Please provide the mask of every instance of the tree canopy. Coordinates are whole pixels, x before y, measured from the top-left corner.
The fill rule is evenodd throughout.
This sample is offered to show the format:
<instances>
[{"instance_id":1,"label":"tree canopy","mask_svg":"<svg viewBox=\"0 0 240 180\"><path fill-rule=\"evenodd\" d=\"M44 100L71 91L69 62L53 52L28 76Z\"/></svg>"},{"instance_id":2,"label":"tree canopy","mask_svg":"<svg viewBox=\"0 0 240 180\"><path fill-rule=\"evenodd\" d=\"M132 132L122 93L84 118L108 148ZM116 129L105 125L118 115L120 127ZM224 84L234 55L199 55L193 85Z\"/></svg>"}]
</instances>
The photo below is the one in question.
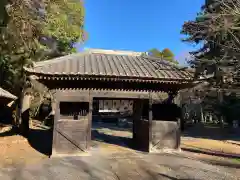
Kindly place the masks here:
<instances>
[{"instance_id":1,"label":"tree canopy","mask_svg":"<svg viewBox=\"0 0 240 180\"><path fill-rule=\"evenodd\" d=\"M179 64L178 63L175 59L175 57L171 50L167 48L166 48L161 51L155 48L154 48L152 49L151 49L148 51L150 56L161 58L161 59L166 60L175 64Z\"/></svg>"},{"instance_id":2,"label":"tree canopy","mask_svg":"<svg viewBox=\"0 0 240 180\"><path fill-rule=\"evenodd\" d=\"M230 118L230 114L233 115L239 104L238 97L231 91L238 88L239 70L240 46L240 0L206 0L200 11L194 20L185 22L182 28L182 33L186 35L183 41L194 44L198 44L202 47L191 53L194 58L188 63L196 69L196 78L200 75L210 73L214 75L208 79L210 88L215 90L218 94L217 99L217 103L214 103L215 109L217 108L220 113L227 118ZM202 90L205 95L208 94L206 89Z\"/></svg>"},{"instance_id":3,"label":"tree canopy","mask_svg":"<svg viewBox=\"0 0 240 180\"><path fill-rule=\"evenodd\" d=\"M193 60L189 62L192 66L196 68L197 75L202 74L205 70L205 72L214 73L215 77L216 83L222 83L224 74L234 75L237 71L238 63L240 48L240 26L239 28L240 16L239 14L240 10L240 0L206 0L195 20L185 22L182 29L182 33L186 35L184 41L189 42L195 44L200 44L203 46L196 51L191 53L194 55Z\"/></svg>"},{"instance_id":4,"label":"tree canopy","mask_svg":"<svg viewBox=\"0 0 240 180\"><path fill-rule=\"evenodd\" d=\"M15 87L21 84L20 79L21 79L22 67L25 65L30 65L35 61L39 61L54 57L65 55L76 51L74 44L77 42L84 42L84 9L81 1L73 0L35 0L31 1L25 0L1 0L0 21L0 70L1 74L0 79L0 85L11 91L18 90L20 89Z\"/></svg>"}]
</instances>

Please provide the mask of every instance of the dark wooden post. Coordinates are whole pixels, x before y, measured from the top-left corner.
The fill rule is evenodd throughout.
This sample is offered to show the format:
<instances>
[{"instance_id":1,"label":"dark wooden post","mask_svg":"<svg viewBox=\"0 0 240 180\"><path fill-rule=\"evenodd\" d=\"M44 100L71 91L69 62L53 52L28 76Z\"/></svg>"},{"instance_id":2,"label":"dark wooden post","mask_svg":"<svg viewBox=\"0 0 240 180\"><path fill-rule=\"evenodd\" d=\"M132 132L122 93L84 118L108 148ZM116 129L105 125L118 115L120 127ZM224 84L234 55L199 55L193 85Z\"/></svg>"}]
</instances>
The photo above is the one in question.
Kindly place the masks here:
<instances>
[{"instance_id":1,"label":"dark wooden post","mask_svg":"<svg viewBox=\"0 0 240 180\"><path fill-rule=\"evenodd\" d=\"M181 100L179 100L179 98L180 98L178 93L176 90L174 93L175 97L178 97L178 101L179 102L175 102L176 106L177 104L176 109L177 112L176 116L177 116L176 118L178 127L177 132L177 140L176 147L177 145L176 149L179 149L180 148L181 140L181 133L184 126L183 119L181 104Z\"/></svg>"},{"instance_id":2,"label":"dark wooden post","mask_svg":"<svg viewBox=\"0 0 240 180\"><path fill-rule=\"evenodd\" d=\"M52 103L52 112L54 116L53 129L53 136L52 147L52 151L51 156L56 156L57 154L56 149L57 139L56 135L57 137L57 121L59 120L60 116L60 108L57 94L56 92L53 96Z\"/></svg>"},{"instance_id":3,"label":"dark wooden post","mask_svg":"<svg viewBox=\"0 0 240 180\"><path fill-rule=\"evenodd\" d=\"M149 93L149 153L151 151L152 147L152 130L153 116L152 106L153 102L152 99L152 95L153 94Z\"/></svg>"},{"instance_id":4,"label":"dark wooden post","mask_svg":"<svg viewBox=\"0 0 240 180\"><path fill-rule=\"evenodd\" d=\"M87 140L87 147L85 148L89 149L91 144L91 137L92 123L92 119L93 103L93 98L91 94L91 92L89 89L89 106L88 121L88 125Z\"/></svg>"},{"instance_id":5,"label":"dark wooden post","mask_svg":"<svg viewBox=\"0 0 240 180\"><path fill-rule=\"evenodd\" d=\"M181 119L182 117L178 118L177 119L178 128L177 133L177 142L176 147L177 145L176 149L179 149L181 144L181 128L182 124L181 126L182 122L181 123L182 120Z\"/></svg>"},{"instance_id":6,"label":"dark wooden post","mask_svg":"<svg viewBox=\"0 0 240 180\"><path fill-rule=\"evenodd\" d=\"M136 138L136 122L137 116L136 118L137 114L136 108L137 106L138 100L134 100L133 105L133 114L132 119L133 123L132 130L133 136L132 134L133 140L134 142Z\"/></svg>"},{"instance_id":7,"label":"dark wooden post","mask_svg":"<svg viewBox=\"0 0 240 180\"><path fill-rule=\"evenodd\" d=\"M177 96L178 92L176 91L171 91L169 92L168 93L168 102L169 104L174 103L174 98Z\"/></svg>"},{"instance_id":8,"label":"dark wooden post","mask_svg":"<svg viewBox=\"0 0 240 180\"><path fill-rule=\"evenodd\" d=\"M133 135L134 147L135 145L138 149L138 147L141 146L141 141L140 137L141 139L139 132L140 134L141 128L140 130L141 126L141 119L143 103L143 100L139 99L135 99L137 100L134 100L133 111Z\"/></svg>"}]
</instances>

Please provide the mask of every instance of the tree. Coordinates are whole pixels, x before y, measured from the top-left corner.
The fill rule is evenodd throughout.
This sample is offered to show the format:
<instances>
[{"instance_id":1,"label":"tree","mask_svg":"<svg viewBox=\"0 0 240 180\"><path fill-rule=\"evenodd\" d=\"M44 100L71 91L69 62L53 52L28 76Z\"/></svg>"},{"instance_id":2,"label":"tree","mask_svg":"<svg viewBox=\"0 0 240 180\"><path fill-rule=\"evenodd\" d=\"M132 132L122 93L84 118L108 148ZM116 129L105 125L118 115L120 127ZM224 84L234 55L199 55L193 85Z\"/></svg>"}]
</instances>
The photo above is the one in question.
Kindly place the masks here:
<instances>
[{"instance_id":1,"label":"tree","mask_svg":"<svg viewBox=\"0 0 240 180\"><path fill-rule=\"evenodd\" d=\"M57 0L59 1L53 0L48 0L46 6L46 12L47 10L46 16L45 27L43 31L44 35L44 37L50 39L50 42L55 42L49 44L54 44L53 49L55 49L58 55L64 55L69 53L76 52L76 48L74 46L75 43L84 40L84 11L82 3L80 1L72 0Z\"/></svg>"},{"instance_id":2,"label":"tree","mask_svg":"<svg viewBox=\"0 0 240 180\"><path fill-rule=\"evenodd\" d=\"M196 77L204 72L214 73L215 83L219 85L224 83L222 82L224 81L223 77L226 73L231 76L237 72L239 55L240 49L240 30L239 26L240 18L239 14L240 6L240 0L206 0L205 4L202 8L200 13L199 13L194 21L185 22L182 29L182 33L186 35L184 41L196 44L202 44L203 47L192 53L194 55L194 59L189 62L192 66L196 68Z\"/></svg>"},{"instance_id":3,"label":"tree","mask_svg":"<svg viewBox=\"0 0 240 180\"><path fill-rule=\"evenodd\" d=\"M155 57L162 58L162 54L161 51L157 50L159 49L154 48L152 50L151 48L148 52L149 55Z\"/></svg>"},{"instance_id":4,"label":"tree","mask_svg":"<svg viewBox=\"0 0 240 180\"><path fill-rule=\"evenodd\" d=\"M182 29L182 33L186 35L184 41L189 42L195 44L200 44L203 46L196 51L191 53L194 57L189 63L191 65L196 69L196 79L199 75L211 73L214 75L207 81L209 81L212 88L215 88L218 94L218 100L216 106L223 116L223 110L227 103L226 103L224 99L225 95L224 89L235 88L238 83L237 80L239 76L238 71L239 71L240 45L240 24L239 26L240 18L240 0L206 0L204 6L202 6L201 11L197 16L195 20L191 21L185 22Z\"/></svg>"},{"instance_id":5,"label":"tree","mask_svg":"<svg viewBox=\"0 0 240 180\"><path fill-rule=\"evenodd\" d=\"M82 42L84 33L83 27L84 21L84 11L82 3L80 1L72 0L35 0L31 1L25 0L5 0L1 1L1 5L0 22L0 60L1 74L5 74L5 76L1 76L0 79L1 85L5 88L17 94L20 92L20 88L22 85L22 68L26 65L30 65L35 61L39 61L75 52L74 44L77 42Z\"/></svg>"},{"instance_id":6,"label":"tree","mask_svg":"<svg viewBox=\"0 0 240 180\"><path fill-rule=\"evenodd\" d=\"M178 63L175 59L174 55L170 49L166 48L162 51L157 50L159 49L154 48L152 49L151 49L148 51L150 56L156 57L166 60L175 64L179 64Z\"/></svg>"}]
</instances>

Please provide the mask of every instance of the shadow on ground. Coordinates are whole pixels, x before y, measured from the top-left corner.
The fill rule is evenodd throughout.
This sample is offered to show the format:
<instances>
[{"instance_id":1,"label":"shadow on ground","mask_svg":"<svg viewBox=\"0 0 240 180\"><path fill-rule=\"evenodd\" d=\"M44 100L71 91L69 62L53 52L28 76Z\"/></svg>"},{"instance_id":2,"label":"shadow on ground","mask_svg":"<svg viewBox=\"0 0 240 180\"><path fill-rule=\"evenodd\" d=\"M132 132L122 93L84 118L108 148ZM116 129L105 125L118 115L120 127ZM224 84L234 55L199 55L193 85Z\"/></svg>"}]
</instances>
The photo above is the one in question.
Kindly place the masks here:
<instances>
[{"instance_id":1,"label":"shadow on ground","mask_svg":"<svg viewBox=\"0 0 240 180\"><path fill-rule=\"evenodd\" d=\"M39 152L47 156L50 156L52 152L52 129L30 129L29 135L28 137L28 141L32 148L33 148Z\"/></svg>"},{"instance_id":2,"label":"shadow on ground","mask_svg":"<svg viewBox=\"0 0 240 180\"><path fill-rule=\"evenodd\" d=\"M161 173L157 173L157 174L153 172L150 171L152 170L147 170L149 169L145 170L145 174L146 172L151 179L152 180L166 179L173 180L192 180L192 178L179 178L168 175ZM201 180L199 179L193 179L196 180Z\"/></svg>"},{"instance_id":3,"label":"shadow on ground","mask_svg":"<svg viewBox=\"0 0 240 180\"><path fill-rule=\"evenodd\" d=\"M92 136L91 136L93 141L103 142L106 143L120 146L125 147L131 148L134 149L133 141L132 138L126 137L122 137L110 135L103 133L102 133L97 130L92 130ZM95 146L94 144L93 142L93 146Z\"/></svg>"},{"instance_id":4,"label":"shadow on ground","mask_svg":"<svg viewBox=\"0 0 240 180\"><path fill-rule=\"evenodd\" d=\"M233 163L229 162L227 162L215 160L204 160L204 162L205 162L212 165L220 166L229 168L233 168L240 169L240 163L231 162Z\"/></svg>"},{"instance_id":5,"label":"shadow on ground","mask_svg":"<svg viewBox=\"0 0 240 180\"><path fill-rule=\"evenodd\" d=\"M32 148L41 153L47 156L50 156L52 152L51 153L52 149L52 129L47 128L45 129L41 127L37 128L39 129L35 129L31 128L30 127L28 135L24 138L27 138L29 143ZM3 126L0 128L8 128L8 130L1 133L0 132L0 137L7 137L11 136L20 135L19 133L19 129L13 126Z\"/></svg>"},{"instance_id":6,"label":"shadow on ground","mask_svg":"<svg viewBox=\"0 0 240 180\"><path fill-rule=\"evenodd\" d=\"M117 124L117 120L116 123L100 122L93 122L92 124L92 128L94 129L98 128L96 129L100 129L107 128L111 130L118 131L132 132L132 122L125 122L123 126L120 126L118 122Z\"/></svg>"},{"instance_id":7,"label":"shadow on ground","mask_svg":"<svg viewBox=\"0 0 240 180\"><path fill-rule=\"evenodd\" d=\"M180 178L176 178L171 176L160 173L158 175L162 177L163 178L168 178L170 180L193 180L189 178L188 179L184 178L185 179ZM196 180L201 180L199 179L193 179ZM157 180L159 179L157 178L155 178ZM155 179L154 178L153 176L153 180Z\"/></svg>"},{"instance_id":8,"label":"shadow on ground","mask_svg":"<svg viewBox=\"0 0 240 180\"><path fill-rule=\"evenodd\" d=\"M93 120L92 127L92 146L95 147L101 145L101 144L94 142L102 142L114 145L135 149L134 146L132 138L132 126L131 122L126 122L121 126L122 125L118 124L118 121L114 122L113 121L109 122L94 122ZM129 134L130 136L130 137L128 136ZM126 131L126 135L125 133ZM120 137L119 135L120 133Z\"/></svg>"},{"instance_id":9,"label":"shadow on ground","mask_svg":"<svg viewBox=\"0 0 240 180\"><path fill-rule=\"evenodd\" d=\"M240 141L240 131L238 130L234 130L233 128L229 127L225 127L223 128L219 126L221 125L209 125L199 124L195 124L185 129L185 131L181 134L186 137L202 138L216 140L227 140Z\"/></svg>"}]
</instances>

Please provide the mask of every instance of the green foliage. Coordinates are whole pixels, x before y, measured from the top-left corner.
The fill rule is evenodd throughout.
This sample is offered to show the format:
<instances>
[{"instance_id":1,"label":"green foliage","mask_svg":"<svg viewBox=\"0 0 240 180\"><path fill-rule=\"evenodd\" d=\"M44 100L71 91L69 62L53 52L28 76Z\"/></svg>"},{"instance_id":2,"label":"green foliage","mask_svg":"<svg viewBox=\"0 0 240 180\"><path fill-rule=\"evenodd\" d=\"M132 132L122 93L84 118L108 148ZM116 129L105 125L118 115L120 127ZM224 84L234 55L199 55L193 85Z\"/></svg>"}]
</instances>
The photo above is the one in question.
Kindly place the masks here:
<instances>
[{"instance_id":1,"label":"green foliage","mask_svg":"<svg viewBox=\"0 0 240 180\"><path fill-rule=\"evenodd\" d=\"M163 58L171 62L174 62L175 61L174 56L174 55L171 50L166 48L166 49L163 50L162 53Z\"/></svg>"},{"instance_id":2,"label":"green foliage","mask_svg":"<svg viewBox=\"0 0 240 180\"><path fill-rule=\"evenodd\" d=\"M54 37L61 42L65 43L82 41L83 36L83 31L80 30L83 29L84 13L82 5L80 2L81 1L71 0L66 1L62 0L48 0L46 11L48 12L46 15L44 27L44 34L48 36L49 37Z\"/></svg>"},{"instance_id":3,"label":"green foliage","mask_svg":"<svg viewBox=\"0 0 240 180\"><path fill-rule=\"evenodd\" d=\"M35 0L31 1L25 0L5 0L0 3L0 56L1 73L5 75L0 77L1 85L16 94L19 93L22 82L22 74L23 66L30 65L35 61L39 61L68 54L76 51L73 44L83 41L84 33L83 27L84 23L84 9L82 3L76 0L41 0L39 1Z\"/></svg>"},{"instance_id":4,"label":"green foliage","mask_svg":"<svg viewBox=\"0 0 240 180\"><path fill-rule=\"evenodd\" d=\"M220 1L216 0L207 0L201 10L198 14L195 20L191 21L185 22L182 29L182 33L187 36L182 40L190 43L203 45L198 50L192 53L195 58L189 62L192 66L196 68L196 76L202 74L206 69L208 73L214 73L215 83L220 86L223 84L223 77L227 73L232 75L237 71L237 67L238 61L235 59L239 59L240 47L240 29L239 25L240 19L239 13L240 7L240 1L238 0L229 1L227 0Z\"/></svg>"},{"instance_id":5,"label":"green foliage","mask_svg":"<svg viewBox=\"0 0 240 180\"><path fill-rule=\"evenodd\" d=\"M238 120L240 115L240 110L239 112L240 104L240 98L235 94L237 93L232 93L229 95L224 97L223 105L222 103L221 106L221 111L224 116L225 116L226 120L226 122L230 123L231 124L233 120Z\"/></svg>"},{"instance_id":6,"label":"green foliage","mask_svg":"<svg viewBox=\"0 0 240 180\"><path fill-rule=\"evenodd\" d=\"M9 89L11 86L12 78L14 77L14 73L13 68L8 59L6 58L8 57L0 56L0 87Z\"/></svg>"},{"instance_id":7,"label":"green foliage","mask_svg":"<svg viewBox=\"0 0 240 180\"><path fill-rule=\"evenodd\" d=\"M8 20L8 15L6 11L5 7L7 3L7 0L1 0L0 3L0 28L5 27Z\"/></svg>"},{"instance_id":8,"label":"green foliage","mask_svg":"<svg viewBox=\"0 0 240 180\"><path fill-rule=\"evenodd\" d=\"M150 56L151 56L163 59L164 60L166 60L172 63L177 64L179 63L175 60L175 59L174 55L170 49L166 48L162 51L157 50L159 49L154 48L152 49L151 49L148 51Z\"/></svg>"},{"instance_id":9,"label":"green foliage","mask_svg":"<svg viewBox=\"0 0 240 180\"><path fill-rule=\"evenodd\" d=\"M148 52L150 53L148 54L154 57L162 58L162 54L161 51L157 50L159 49L153 48L155 49L150 49Z\"/></svg>"},{"instance_id":10,"label":"green foliage","mask_svg":"<svg viewBox=\"0 0 240 180\"><path fill-rule=\"evenodd\" d=\"M198 50L191 53L195 58L188 63L196 69L196 76L198 79L199 75L208 74L213 74L213 76L208 79L210 86L215 88L216 92L220 90L229 89L227 93L231 93L231 89L237 89L236 85L238 85L237 80L239 76L238 71L239 71L240 47L240 18L239 14L240 10L240 0L206 0L204 5L202 7L201 11L194 20L185 22L182 28L182 32L185 36L184 41L189 43L203 45ZM221 97L216 97L216 102L212 103L214 109L216 109L229 120L232 120L240 115L237 110L240 102L236 96L226 96L222 99Z\"/></svg>"}]
</instances>

